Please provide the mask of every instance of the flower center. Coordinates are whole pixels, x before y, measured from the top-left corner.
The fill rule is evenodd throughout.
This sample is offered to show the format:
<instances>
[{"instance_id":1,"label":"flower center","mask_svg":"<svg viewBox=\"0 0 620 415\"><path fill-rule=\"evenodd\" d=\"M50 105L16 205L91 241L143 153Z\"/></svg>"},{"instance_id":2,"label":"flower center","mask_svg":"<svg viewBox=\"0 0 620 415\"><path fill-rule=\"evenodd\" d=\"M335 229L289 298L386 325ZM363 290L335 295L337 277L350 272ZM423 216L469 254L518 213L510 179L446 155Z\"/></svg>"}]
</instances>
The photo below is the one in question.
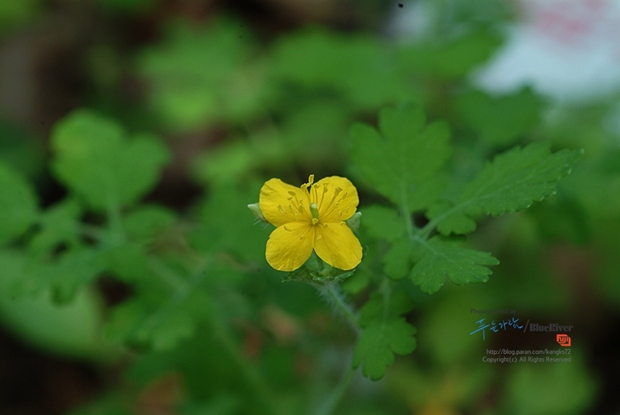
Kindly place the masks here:
<instances>
[{"instance_id":1,"label":"flower center","mask_svg":"<svg viewBox=\"0 0 620 415\"><path fill-rule=\"evenodd\" d=\"M312 218L311 221L312 225L316 225L319 221L319 214L318 207L316 203L311 203L310 206L310 210Z\"/></svg>"}]
</instances>

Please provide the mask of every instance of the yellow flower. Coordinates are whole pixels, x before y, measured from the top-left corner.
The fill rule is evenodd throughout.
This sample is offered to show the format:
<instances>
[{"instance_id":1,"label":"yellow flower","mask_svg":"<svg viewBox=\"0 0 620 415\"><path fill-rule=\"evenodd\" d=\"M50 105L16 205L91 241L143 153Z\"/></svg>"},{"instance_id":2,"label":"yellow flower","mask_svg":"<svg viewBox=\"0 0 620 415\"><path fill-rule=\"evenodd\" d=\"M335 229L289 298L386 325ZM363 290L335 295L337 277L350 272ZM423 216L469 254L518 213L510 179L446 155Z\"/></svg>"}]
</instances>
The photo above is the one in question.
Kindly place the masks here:
<instances>
[{"instance_id":1,"label":"yellow flower","mask_svg":"<svg viewBox=\"0 0 620 415\"><path fill-rule=\"evenodd\" d=\"M303 265L314 251L326 263L335 268L343 270L352 270L362 261L362 246L345 221L355 214L359 201L357 191L353 184L346 178L335 176L324 178L314 184L314 175L310 175L307 183L298 188L285 183L278 179L270 179L261 187L259 203L260 210L266 220L277 227L271 234L266 247L266 260L273 268L283 271L294 271Z\"/></svg>"}]
</instances>

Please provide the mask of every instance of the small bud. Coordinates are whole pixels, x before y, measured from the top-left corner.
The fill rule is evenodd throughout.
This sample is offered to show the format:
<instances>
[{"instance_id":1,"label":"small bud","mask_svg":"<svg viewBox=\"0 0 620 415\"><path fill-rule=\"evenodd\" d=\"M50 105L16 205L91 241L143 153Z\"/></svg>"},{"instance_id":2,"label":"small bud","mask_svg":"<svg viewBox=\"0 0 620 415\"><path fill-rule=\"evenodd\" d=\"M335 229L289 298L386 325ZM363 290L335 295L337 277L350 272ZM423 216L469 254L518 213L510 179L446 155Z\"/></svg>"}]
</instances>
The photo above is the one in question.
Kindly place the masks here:
<instances>
[{"instance_id":1,"label":"small bud","mask_svg":"<svg viewBox=\"0 0 620 415\"><path fill-rule=\"evenodd\" d=\"M267 221L263 215L258 203L254 203L252 204L248 204L247 206L252 212L256 218L262 221Z\"/></svg>"},{"instance_id":2,"label":"small bud","mask_svg":"<svg viewBox=\"0 0 620 415\"><path fill-rule=\"evenodd\" d=\"M346 223L353 232L357 232L359 228L361 220L361 217L362 213L360 212L356 212L352 217L347 220L346 219Z\"/></svg>"}]
</instances>

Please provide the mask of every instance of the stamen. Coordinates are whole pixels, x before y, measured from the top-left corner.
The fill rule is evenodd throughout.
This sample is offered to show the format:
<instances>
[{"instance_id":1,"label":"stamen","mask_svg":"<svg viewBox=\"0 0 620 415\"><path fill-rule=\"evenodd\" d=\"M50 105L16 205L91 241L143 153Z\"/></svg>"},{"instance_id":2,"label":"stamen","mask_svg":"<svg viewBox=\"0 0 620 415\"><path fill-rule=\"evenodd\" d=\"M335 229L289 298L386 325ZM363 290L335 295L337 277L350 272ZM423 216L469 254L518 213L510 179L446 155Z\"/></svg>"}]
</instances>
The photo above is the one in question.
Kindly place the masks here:
<instances>
[{"instance_id":1,"label":"stamen","mask_svg":"<svg viewBox=\"0 0 620 415\"><path fill-rule=\"evenodd\" d=\"M308 189L314 182L314 174L311 174L308 179L308 183L302 184L301 187L302 190L307 190L309 194L310 190Z\"/></svg>"},{"instance_id":2,"label":"stamen","mask_svg":"<svg viewBox=\"0 0 620 415\"><path fill-rule=\"evenodd\" d=\"M334 193L330 201L324 206L325 210L324 215L329 215L332 211L338 207L340 201L341 202L346 196L346 191L344 197L337 200L336 199L338 196L343 190L343 188L339 187L334 188Z\"/></svg>"}]
</instances>

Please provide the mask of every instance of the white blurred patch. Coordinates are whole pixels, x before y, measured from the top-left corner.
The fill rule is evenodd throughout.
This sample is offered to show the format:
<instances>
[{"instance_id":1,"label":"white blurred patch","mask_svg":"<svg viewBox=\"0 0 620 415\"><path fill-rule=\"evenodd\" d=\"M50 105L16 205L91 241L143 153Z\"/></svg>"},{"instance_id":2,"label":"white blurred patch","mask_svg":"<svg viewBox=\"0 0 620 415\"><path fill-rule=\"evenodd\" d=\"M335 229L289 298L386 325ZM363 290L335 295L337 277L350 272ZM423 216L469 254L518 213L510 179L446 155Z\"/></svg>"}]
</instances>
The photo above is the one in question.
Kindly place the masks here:
<instances>
[{"instance_id":1,"label":"white blurred patch","mask_svg":"<svg viewBox=\"0 0 620 415\"><path fill-rule=\"evenodd\" d=\"M620 91L620 0L521 0L524 13L523 21L514 26L505 45L489 63L475 75L475 82L485 89L497 92L511 91L525 85L531 85L540 92L562 101L582 101L606 96Z\"/></svg>"}]
</instances>

